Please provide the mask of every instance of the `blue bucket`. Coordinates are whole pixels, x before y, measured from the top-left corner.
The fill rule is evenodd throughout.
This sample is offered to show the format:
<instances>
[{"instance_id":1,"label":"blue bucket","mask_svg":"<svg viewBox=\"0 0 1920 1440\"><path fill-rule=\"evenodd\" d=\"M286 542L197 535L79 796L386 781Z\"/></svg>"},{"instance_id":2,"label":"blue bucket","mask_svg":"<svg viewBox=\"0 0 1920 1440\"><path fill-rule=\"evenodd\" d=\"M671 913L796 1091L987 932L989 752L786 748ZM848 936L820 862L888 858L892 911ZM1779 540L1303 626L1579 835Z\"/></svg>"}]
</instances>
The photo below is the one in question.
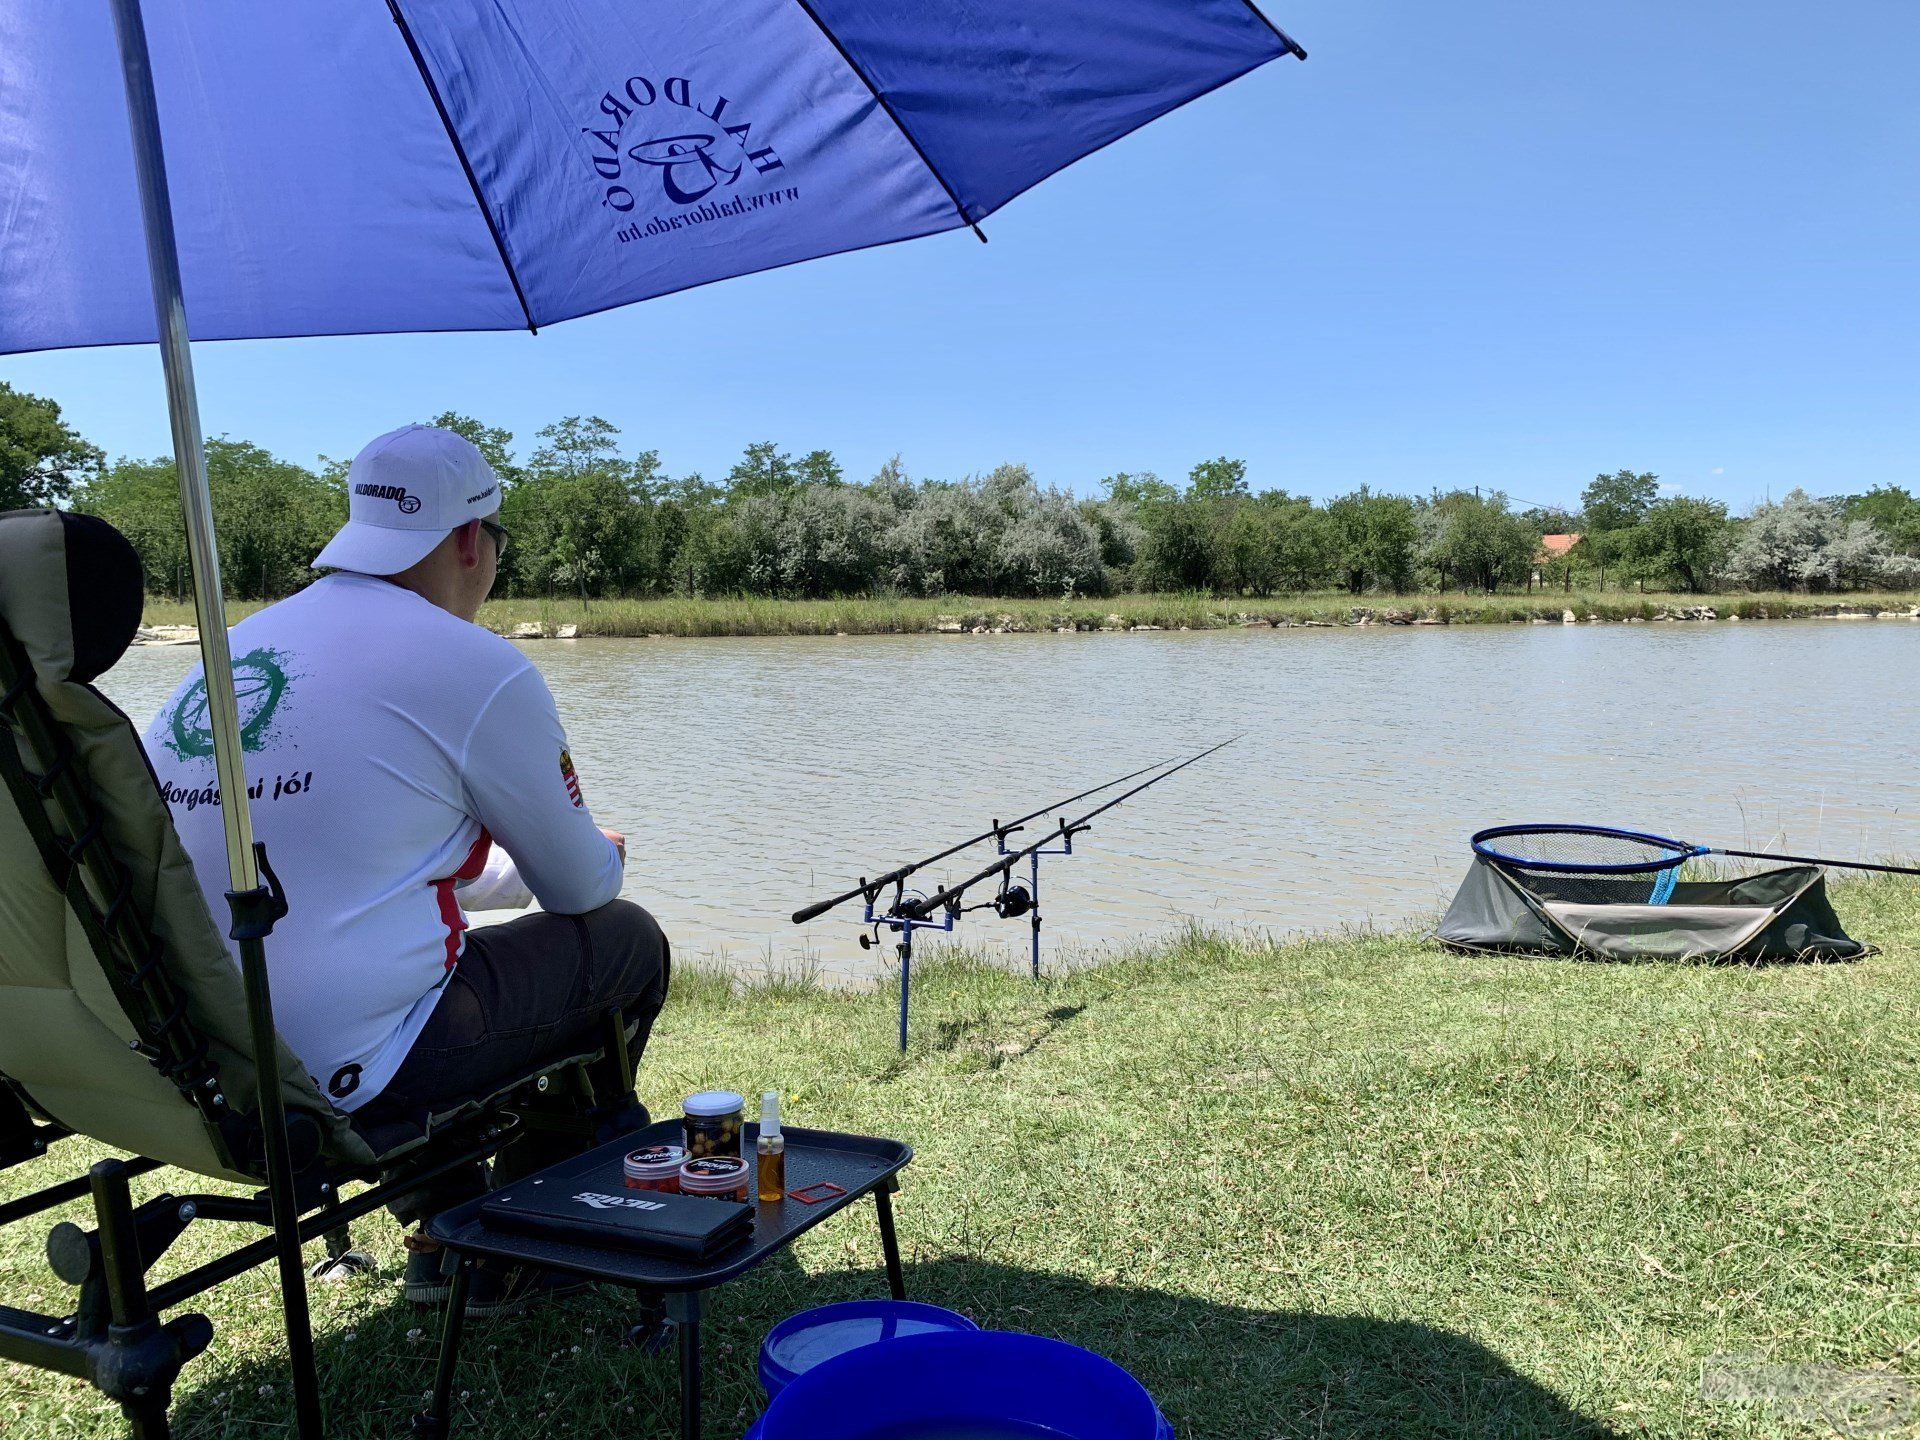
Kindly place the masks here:
<instances>
[{"instance_id":1,"label":"blue bucket","mask_svg":"<svg viewBox=\"0 0 1920 1440\"><path fill-rule=\"evenodd\" d=\"M1010 1332L976 1331L922 1334L866 1345L825 1361L801 1375L778 1394L751 1434L757 1440L886 1440L919 1434L954 1434L1024 1440L1171 1440L1172 1434L1145 1388L1116 1363L1066 1342Z\"/></svg>"},{"instance_id":2,"label":"blue bucket","mask_svg":"<svg viewBox=\"0 0 1920 1440\"><path fill-rule=\"evenodd\" d=\"M887 1299L851 1301L812 1308L782 1320L767 1335L759 1351L758 1374L769 1401L800 1374L843 1353L868 1344L919 1334L978 1331L979 1326L960 1313L930 1304Z\"/></svg>"}]
</instances>

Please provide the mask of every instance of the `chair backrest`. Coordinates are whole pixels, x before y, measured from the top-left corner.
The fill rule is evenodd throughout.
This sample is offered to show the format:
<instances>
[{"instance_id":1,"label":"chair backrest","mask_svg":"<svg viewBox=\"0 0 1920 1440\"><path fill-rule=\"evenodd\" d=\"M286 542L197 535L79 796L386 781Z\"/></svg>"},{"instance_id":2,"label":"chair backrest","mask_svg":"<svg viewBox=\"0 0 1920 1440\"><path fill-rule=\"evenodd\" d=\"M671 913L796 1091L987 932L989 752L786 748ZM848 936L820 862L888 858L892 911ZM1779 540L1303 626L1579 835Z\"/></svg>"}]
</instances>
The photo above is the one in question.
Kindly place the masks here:
<instances>
[{"instance_id":1,"label":"chair backrest","mask_svg":"<svg viewBox=\"0 0 1920 1440\"><path fill-rule=\"evenodd\" d=\"M89 683L118 659L135 636L144 597L139 561L124 536L96 517L42 510L0 513L0 771L7 797L0 800L0 1073L47 1119L112 1145L216 1177L256 1181L260 1173L253 1114L257 1095L243 987L130 721ZM283 1043L275 1059L286 1106L319 1124L329 1153L361 1163L373 1157Z\"/></svg>"}]
</instances>

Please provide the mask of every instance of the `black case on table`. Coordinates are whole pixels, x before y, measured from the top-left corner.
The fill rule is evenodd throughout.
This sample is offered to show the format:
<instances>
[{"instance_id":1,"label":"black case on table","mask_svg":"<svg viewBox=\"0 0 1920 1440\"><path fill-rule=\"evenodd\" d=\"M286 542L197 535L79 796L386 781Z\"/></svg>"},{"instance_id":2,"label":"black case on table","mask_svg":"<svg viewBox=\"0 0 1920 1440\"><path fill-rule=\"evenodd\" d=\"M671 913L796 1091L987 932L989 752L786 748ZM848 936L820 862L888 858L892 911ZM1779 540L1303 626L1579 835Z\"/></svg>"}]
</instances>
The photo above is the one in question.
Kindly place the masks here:
<instances>
[{"instance_id":1,"label":"black case on table","mask_svg":"<svg viewBox=\"0 0 1920 1440\"><path fill-rule=\"evenodd\" d=\"M589 1244L610 1244L658 1256L691 1261L709 1259L738 1245L752 1233L755 1218L752 1206L729 1200L628 1188L619 1161L560 1167L517 1182L488 1197L479 1208L478 1215L485 1226Z\"/></svg>"}]
</instances>

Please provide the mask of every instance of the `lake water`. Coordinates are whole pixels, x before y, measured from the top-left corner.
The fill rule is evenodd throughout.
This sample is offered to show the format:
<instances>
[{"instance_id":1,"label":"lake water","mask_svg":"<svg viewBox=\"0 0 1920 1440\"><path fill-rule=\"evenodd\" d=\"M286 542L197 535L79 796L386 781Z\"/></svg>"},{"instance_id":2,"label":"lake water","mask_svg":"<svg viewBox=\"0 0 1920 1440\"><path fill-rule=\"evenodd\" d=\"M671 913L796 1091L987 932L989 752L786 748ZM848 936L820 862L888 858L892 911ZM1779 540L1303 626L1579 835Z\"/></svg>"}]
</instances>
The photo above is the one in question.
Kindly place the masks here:
<instances>
[{"instance_id":1,"label":"lake water","mask_svg":"<svg viewBox=\"0 0 1920 1440\"><path fill-rule=\"evenodd\" d=\"M786 917L808 900L1123 772L1240 733L1243 740L1104 816L1073 857L1042 869L1050 947L1088 952L1199 921L1286 931L1432 917L1466 870L1470 832L1496 822L1573 820L1636 827L1710 843L1870 858L1920 853L1920 626L1907 621L1320 629L1102 634L537 642L526 647L554 689L595 817L631 836L627 896L656 912L682 953L742 968L809 965L829 974L872 974L882 952L858 949L852 907L796 929ZM102 686L142 724L198 655L184 647L133 650ZM984 915L966 920L959 938L1023 955L1026 928ZM927 880L960 878L989 862L988 846L928 872Z\"/></svg>"}]
</instances>

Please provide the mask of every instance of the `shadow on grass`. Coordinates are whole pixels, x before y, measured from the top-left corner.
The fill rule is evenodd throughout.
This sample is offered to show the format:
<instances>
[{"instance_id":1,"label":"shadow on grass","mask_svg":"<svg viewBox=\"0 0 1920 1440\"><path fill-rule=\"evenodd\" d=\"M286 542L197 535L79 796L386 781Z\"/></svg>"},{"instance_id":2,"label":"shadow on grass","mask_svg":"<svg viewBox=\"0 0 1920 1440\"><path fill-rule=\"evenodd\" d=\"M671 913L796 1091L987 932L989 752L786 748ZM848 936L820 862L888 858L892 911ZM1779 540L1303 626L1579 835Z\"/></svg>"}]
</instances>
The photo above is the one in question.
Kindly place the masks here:
<instances>
[{"instance_id":1,"label":"shadow on grass","mask_svg":"<svg viewBox=\"0 0 1920 1440\"><path fill-rule=\"evenodd\" d=\"M1023 1022L995 1021L983 1014L958 1020L941 1020L927 1047L930 1052L948 1054L970 1045L978 1047L988 1064L996 1068L1007 1060L1024 1056L1037 1048L1059 1028L1086 1011L1086 1004L1056 1006L1041 1013L1035 1021Z\"/></svg>"},{"instance_id":2,"label":"shadow on grass","mask_svg":"<svg viewBox=\"0 0 1920 1440\"><path fill-rule=\"evenodd\" d=\"M1414 1322L1243 1308L1154 1290L1108 1285L966 1259L946 1259L910 1268L909 1293L962 1311L984 1326L1052 1335L1109 1355L1135 1374L1155 1397L1182 1440L1265 1440L1269 1437L1311 1436L1350 1440L1396 1437L1604 1437L1611 1433L1471 1339Z\"/></svg>"},{"instance_id":3,"label":"shadow on grass","mask_svg":"<svg viewBox=\"0 0 1920 1440\"><path fill-rule=\"evenodd\" d=\"M1406 1440L1410 1437L1606 1437L1613 1433L1469 1338L1413 1322L1254 1309L958 1258L907 1266L908 1294L965 1312L983 1326L1057 1336L1109 1355L1142 1379L1183 1440L1266 1440L1309 1436L1345 1440ZM621 1338L638 1309L626 1292L599 1289L520 1317L469 1326L462 1353L455 1435L491 1440L614 1435L630 1440L678 1434L674 1355L629 1348ZM706 1440L737 1440L762 1406L754 1368L760 1338L777 1319L806 1306L885 1294L884 1276L874 1269L838 1269L811 1275L786 1251L718 1294L707 1315ZM331 1328L318 1341L331 1438L404 1436L432 1376L438 1321L382 1293L353 1328ZM277 1434L288 1422L283 1368L252 1362L202 1376L176 1407L176 1440Z\"/></svg>"}]
</instances>

